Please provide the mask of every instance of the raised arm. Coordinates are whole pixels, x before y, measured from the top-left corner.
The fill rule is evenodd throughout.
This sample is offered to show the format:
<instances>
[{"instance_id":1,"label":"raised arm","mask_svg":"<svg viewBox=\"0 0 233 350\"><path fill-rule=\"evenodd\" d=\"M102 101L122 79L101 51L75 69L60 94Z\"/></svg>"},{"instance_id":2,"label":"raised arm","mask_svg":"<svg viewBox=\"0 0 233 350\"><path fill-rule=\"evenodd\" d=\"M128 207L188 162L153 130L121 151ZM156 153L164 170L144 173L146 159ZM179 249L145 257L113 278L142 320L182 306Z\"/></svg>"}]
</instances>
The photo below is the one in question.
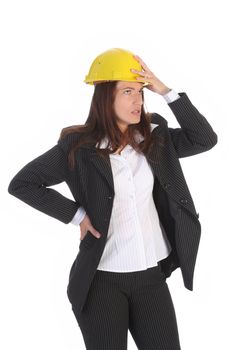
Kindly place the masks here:
<instances>
[{"instance_id":1,"label":"raised arm","mask_svg":"<svg viewBox=\"0 0 233 350\"><path fill-rule=\"evenodd\" d=\"M207 151L214 147L217 143L218 140L217 135L207 120L198 110L191 102L186 93L180 91L179 95L182 97L168 104L175 116L181 128L168 128L170 135L176 151L179 158L191 156L200 153Z\"/></svg>"}]
</instances>

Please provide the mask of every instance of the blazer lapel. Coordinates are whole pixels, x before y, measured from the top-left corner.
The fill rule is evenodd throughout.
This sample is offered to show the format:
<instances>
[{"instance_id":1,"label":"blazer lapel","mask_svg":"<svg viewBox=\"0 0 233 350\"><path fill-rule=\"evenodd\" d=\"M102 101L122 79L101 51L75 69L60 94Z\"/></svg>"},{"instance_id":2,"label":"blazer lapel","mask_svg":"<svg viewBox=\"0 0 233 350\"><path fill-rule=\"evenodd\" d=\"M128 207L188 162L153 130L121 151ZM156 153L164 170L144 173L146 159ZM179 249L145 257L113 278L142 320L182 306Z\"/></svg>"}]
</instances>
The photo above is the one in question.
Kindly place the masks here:
<instances>
[{"instance_id":1,"label":"blazer lapel","mask_svg":"<svg viewBox=\"0 0 233 350\"><path fill-rule=\"evenodd\" d=\"M91 149L90 159L102 176L105 178L111 189L114 189L113 175L112 170L110 159L110 157L108 154L106 160L98 155L95 149L93 149L92 151Z\"/></svg>"}]
</instances>

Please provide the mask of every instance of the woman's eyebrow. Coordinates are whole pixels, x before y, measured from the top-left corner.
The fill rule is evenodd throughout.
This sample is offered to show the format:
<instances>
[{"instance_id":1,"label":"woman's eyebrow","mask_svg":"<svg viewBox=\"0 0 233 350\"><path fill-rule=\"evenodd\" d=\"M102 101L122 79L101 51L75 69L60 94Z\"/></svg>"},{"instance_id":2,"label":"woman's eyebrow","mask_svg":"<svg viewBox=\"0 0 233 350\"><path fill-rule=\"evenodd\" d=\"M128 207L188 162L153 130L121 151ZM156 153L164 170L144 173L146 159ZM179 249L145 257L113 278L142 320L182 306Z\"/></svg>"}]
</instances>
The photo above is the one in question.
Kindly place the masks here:
<instances>
[{"instance_id":1,"label":"woman's eyebrow","mask_svg":"<svg viewBox=\"0 0 233 350\"><path fill-rule=\"evenodd\" d=\"M131 87L125 87L120 90L126 89L130 89L135 90L135 88ZM143 87L138 90L141 90L145 87Z\"/></svg>"}]
</instances>

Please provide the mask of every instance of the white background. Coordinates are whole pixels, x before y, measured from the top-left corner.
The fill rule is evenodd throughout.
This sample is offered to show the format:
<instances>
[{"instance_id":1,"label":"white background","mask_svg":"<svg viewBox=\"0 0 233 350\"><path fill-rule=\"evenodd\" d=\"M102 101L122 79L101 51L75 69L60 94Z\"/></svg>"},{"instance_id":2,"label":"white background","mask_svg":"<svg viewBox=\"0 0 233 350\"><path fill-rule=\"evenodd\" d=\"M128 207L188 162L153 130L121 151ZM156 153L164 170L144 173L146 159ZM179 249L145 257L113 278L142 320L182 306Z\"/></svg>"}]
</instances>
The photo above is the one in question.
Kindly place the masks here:
<instances>
[{"instance_id":1,"label":"white background","mask_svg":"<svg viewBox=\"0 0 233 350\"><path fill-rule=\"evenodd\" d=\"M8 194L7 189L10 180L24 165L56 144L61 130L65 126L84 123L87 117L94 88L83 81L94 58L103 51L116 47L128 49L139 55L160 80L178 92L186 92L191 101L207 119L218 136L218 144L209 151L192 157L181 159L181 164L201 222L202 234L195 270L194 291L189 291L184 287L180 269L175 270L167 281L171 292L177 315L182 350L211 349L232 349L232 233L232 169L232 61L232 14L229 1L102 1L43 1L9 1L1 1L0 14L0 52L1 178L1 231L0 254L1 292L0 303L1 331L0 348L6 350L20 349L27 350L81 350L85 348L81 332L72 311L66 292L70 267L77 254L80 232L79 227L70 224L66 225L36 210ZM163 98L155 93L145 89L146 107L148 111L160 113L167 119L170 127L179 127L178 122ZM68 197L74 199L64 183L55 187ZM128 339L128 350L137 349L129 332Z\"/></svg>"}]
</instances>

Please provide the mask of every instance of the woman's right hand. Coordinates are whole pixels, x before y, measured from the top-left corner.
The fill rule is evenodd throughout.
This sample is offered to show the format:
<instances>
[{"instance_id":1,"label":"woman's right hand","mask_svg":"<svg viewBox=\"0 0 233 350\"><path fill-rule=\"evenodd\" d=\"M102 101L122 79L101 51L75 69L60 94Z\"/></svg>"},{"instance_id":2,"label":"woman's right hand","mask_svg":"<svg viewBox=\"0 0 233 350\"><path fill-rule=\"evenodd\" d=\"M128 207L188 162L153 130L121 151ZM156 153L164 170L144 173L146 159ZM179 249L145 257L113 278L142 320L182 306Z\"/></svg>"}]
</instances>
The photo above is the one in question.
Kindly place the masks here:
<instances>
[{"instance_id":1,"label":"woman's right hand","mask_svg":"<svg viewBox=\"0 0 233 350\"><path fill-rule=\"evenodd\" d=\"M83 240L88 230L89 231L97 238L100 238L101 236L101 234L93 227L89 218L87 214L86 214L83 220L81 221L80 226L80 230L81 234L80 236L80 240Z\"/></svg>"}]
</instances>

